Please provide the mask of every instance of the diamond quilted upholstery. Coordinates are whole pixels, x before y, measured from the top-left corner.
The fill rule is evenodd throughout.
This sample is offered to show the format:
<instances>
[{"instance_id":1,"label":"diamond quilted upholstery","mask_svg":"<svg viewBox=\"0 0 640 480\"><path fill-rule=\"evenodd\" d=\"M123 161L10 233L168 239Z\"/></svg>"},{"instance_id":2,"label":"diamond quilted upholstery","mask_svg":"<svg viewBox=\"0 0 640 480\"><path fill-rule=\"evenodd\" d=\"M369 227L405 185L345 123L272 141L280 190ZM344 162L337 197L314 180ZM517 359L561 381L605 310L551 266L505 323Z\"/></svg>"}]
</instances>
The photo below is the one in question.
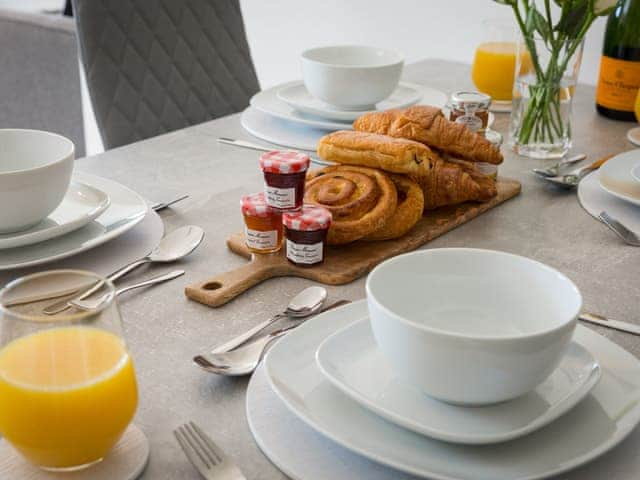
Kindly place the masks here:
<instances>
[{"instance_id":1,"label":"diamond quilted upholstery","mask_svg":"<svg viewBox=\"0 0 640 480\"><path fill-rule=\"evenodd\" d=\"M73 0L81 56L97 121L106 148L111 148L239 111L247 106L252 95L260 89L251 59L238 0Z\"/></svg>"}]
</instances>

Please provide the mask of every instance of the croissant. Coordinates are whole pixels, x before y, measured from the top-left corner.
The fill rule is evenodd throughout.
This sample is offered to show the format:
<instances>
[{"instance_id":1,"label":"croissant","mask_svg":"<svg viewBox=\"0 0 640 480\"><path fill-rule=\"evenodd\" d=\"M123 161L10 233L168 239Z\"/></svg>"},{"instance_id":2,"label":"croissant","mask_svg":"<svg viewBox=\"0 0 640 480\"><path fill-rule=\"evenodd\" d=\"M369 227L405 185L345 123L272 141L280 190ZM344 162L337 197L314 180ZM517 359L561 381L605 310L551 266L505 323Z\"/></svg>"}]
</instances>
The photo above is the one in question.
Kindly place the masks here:
<instances>
[{"instance_id":1,"label":"croissant","mask_svg":"<svg viewBox=\"0 0 640 480\"><path fill-rule=\"evenodd\" d=\"M417 141L462 159L474 162L484 162L494 164L502 163L503 157L499 149L489 142L486 138L471 131L463 125L447 120L439 108L425 105L410 107L406 109L395 109L364 114L353 123L353 128L358 131L382 134Z\"/></svg>"},{"instance_id":2,"label":"croissant","mask_svg":"<svg viewBox=\"0 0 640 480\"><path fill-rule=\"evenodd\" d=\"M423 190L424 198L424 209L429 210L448 205L453 205L469 201L486 201L497 195L497 188L494 180L488 177L466 169L463 166L440 159L435 162L431 170L408 176L418 183Z\"/></svg>"}]
</instances>

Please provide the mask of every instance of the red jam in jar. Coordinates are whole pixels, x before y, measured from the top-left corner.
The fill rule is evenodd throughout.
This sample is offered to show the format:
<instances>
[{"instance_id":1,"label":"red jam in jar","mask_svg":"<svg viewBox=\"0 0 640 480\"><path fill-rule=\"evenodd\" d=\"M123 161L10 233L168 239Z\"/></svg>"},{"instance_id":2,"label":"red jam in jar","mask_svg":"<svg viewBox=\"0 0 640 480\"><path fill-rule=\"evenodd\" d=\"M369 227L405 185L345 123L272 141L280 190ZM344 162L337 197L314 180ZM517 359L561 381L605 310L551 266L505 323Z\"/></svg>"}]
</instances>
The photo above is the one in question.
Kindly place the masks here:
<instances>
[{"instance_id":1,"label":"red jam in jar","mask_svg":"<svg viewBox=\"0 0 640 480\"><path fill-rule=\"evenodd\" d=\"M287 259L296 266L308 267L320 264L324 261L327 233L331 223L331 213L323 207L312 205L305 205L297 212L284 212L283 217Z\"/></svg>"},{"instance_id":2,"label":"red jam in jar","mask_svg":"<svg viewBox=\"0 0 640 480\"><path fill-rule=\"evenodd\" d=\"M245 223L245 241L249 250L254 253L271 253L276 252L281 249L283 234L282 217L280 213L270 208L266 203L264 193L258 193L253 195L243 196L241 200L241 208Z\"/></svg>"},{"instance_id":3,"label":"red jam in jar","mask_svg":"<svg viewBox=\"0 0 640 480\"><path fill-rule=\"evenodd\" d=\"M260 157L260 165L264 175L265 186L264 191L267 204L272 208L281 211L299 210L302 206L303 202L306 173L310 163L310 157L299 152L289 151L272 151L264 154Z\"/></svg>"}]
</instances>

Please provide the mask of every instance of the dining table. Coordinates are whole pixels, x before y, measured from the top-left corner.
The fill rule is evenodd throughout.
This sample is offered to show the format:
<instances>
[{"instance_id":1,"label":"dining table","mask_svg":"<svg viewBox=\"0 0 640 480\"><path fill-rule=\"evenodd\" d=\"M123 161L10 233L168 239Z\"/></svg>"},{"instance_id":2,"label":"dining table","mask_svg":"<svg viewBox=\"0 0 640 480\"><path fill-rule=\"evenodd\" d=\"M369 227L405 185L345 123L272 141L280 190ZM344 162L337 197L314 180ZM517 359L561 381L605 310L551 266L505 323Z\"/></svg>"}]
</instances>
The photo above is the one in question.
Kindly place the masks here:
<instances>
[{"instance_id":1,"label":"dining table","mask_svg":"<svg viewBox=\"0 0 640 480\"><path fill-rule=\"evenodd\" d=\"M151 448L149 463L141 478L152 480L201 478L176 443L172 430L189 419L200 425L237 464L248 479L277 480L287 478L261 452L252 437L246 418L245 397L249 377L233 378L208 374L193 364L192 356L209 350L282 310L295 294L315 282L286 276L265 281L217 309L189 300L184 293L185 286L243 265L247 261L227 249L226 237L244 228L238 199L243 195L261 190L263 181L258 164L259 153L218 143L218 136L261 142L243 131L238 113L77 160L75 169L113 179L131 188L148 199L164 200L186 193L190 198L160 213L167 232L187 224L200 225L206 233L204 244L177 267L187 271L183 278L140 292L123 295L119 300L126 338L135 363L140 397L135 421L149 439ZM522 182L522 194L426 244L423 248L468 247L505 251L529 257L556 268L574 281L582 293L585 310L620 320L640 324L640 250L622 243L611 231L581 208L574 190L562 190L537 178L530 169L553 162L519 157L503 145L505 160L498 173ZM624 137L630 124L609 120L595 113L595 88L581 83L576 90L572 114L573 153L586 152L589 161L634 148ZM624 442L600 458L557 478L573 480L636 480L640 474L640 429L636 429ZM447 93L472 88L469 65L442 60L428 59L404 66L404 80L437 88ZM365 277L345 285L327 286L330 301L342 299L357 300L365 297ZM640 337L588 324L592 328L640 358ZM493 128L508 136L509 114L497 113ZM149 266L131 275L130 281L167 269L161 266ZM291 449L304 449L304 445L291 445Z\"/></svg>"}]
</instances>

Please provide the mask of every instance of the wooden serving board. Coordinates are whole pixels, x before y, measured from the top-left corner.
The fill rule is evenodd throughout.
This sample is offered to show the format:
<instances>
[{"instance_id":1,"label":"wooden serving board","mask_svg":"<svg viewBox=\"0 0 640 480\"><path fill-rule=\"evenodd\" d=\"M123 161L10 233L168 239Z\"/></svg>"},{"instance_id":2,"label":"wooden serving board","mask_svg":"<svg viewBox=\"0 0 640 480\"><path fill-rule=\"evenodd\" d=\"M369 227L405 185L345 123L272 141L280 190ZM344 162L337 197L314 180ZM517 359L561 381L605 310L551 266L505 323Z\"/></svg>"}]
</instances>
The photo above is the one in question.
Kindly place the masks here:
<instances>
[{"instance_id":1,"label":"wooden serving board","mask_svg":"<svg viewBox=\"0 0 640 480\"><path fill-rule=\"evenodd\" d=\"M267 279L283 276L297 276L332 285L345 284L359 278L381 262L391 257L414 250L429 241L476 217L486 211L519 194L522 185L516 180L507 178L499 178L497 185L498 195L491 200L483 203L469 202L454 206L442 207L426 214L411 231L404 236L394 240L371 242L360 241L344 246L328 247L324 263L316 267L304 268L293 265L286 258L283 250L276 254L268 255L252 255L246 247L243 233L234 234L227 239L227 244L230 250L250 260L247 264L231 271L214 276L208 279L186 287L185 294L191 299L210 306L221 306L255 285Z\"/></svg>"}]
</instances>

